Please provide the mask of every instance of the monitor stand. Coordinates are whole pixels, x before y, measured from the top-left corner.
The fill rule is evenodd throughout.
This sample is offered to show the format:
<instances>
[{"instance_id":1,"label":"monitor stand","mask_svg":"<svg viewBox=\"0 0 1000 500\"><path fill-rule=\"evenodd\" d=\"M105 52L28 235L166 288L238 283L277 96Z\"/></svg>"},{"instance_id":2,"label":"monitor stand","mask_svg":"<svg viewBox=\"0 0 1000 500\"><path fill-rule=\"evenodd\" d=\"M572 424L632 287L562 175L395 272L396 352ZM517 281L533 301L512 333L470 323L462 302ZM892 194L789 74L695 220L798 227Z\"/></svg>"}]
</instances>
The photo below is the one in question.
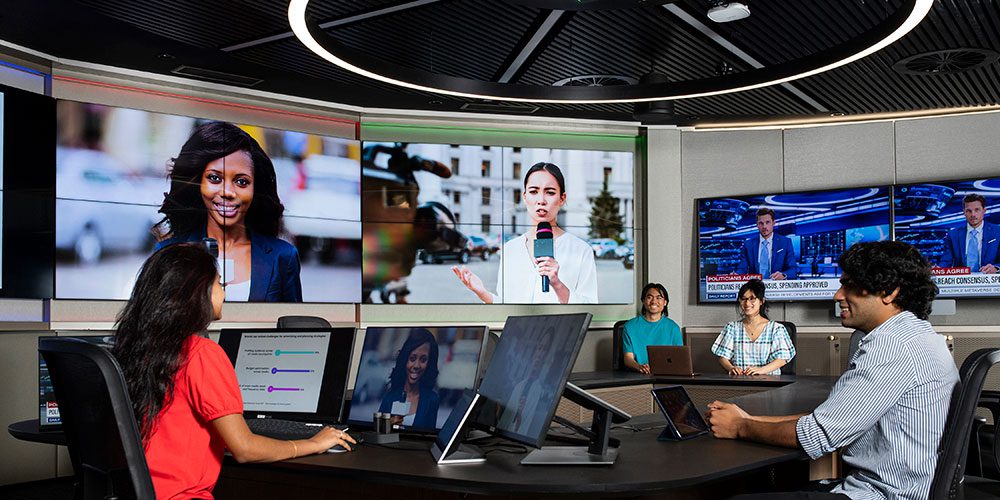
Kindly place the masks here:
<instances>
[{"instance_id":1,"label":"monitor stand","mask_svg":"<svg viewBox=\"0 0 1000 500\"><path fill-rule=\"evenodd\" d=\"M486 399L476 392L466 390L439 433L438 437L432 445L430 451L438 465L482 463L486 461L485 454L478 446L463 444L471 430L474 421L479 411L485 403Z\"/></svg>"},{"instance_id":2,"label":"monitor stand","mask_svg":"<svg viewBox=\"0 0 1000 500\"><path fill-rule=\"evenodd\" d=\"M528 454L520 463L524 465L613 465L618 455L618 440L608 437L613 421L618 423L626 421L630 418L628 414L593 396L572 384L567 382L563 396L584 407L593 410L593 419L589 431L560 417L553 417L557 422L572 428L589 439L589 446L545 446ZM609 442L614 443L615 447L609 446Z\"/></svg>"}]
</instances>

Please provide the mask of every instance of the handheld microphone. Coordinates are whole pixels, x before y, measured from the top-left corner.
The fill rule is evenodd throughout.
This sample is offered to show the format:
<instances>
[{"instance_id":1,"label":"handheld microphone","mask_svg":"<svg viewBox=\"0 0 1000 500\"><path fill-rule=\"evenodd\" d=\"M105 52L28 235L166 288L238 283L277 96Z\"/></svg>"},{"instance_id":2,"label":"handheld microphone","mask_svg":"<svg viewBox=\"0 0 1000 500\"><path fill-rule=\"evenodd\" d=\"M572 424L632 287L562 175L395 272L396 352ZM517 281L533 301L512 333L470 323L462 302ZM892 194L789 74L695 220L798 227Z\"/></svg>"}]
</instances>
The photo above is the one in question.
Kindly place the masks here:
<instances>
[{"instance_id":1,"label":"handheld microphone","mask_svg":"<svg viewBox=\"0 0 1000 500\"><path fill-rule=\"evenodd\" d=\"M554 257L553 233L552 228L550 223L544 221L537 224L536 234L536 238L534 242L534 256L536 259L542 257ZM549 292L549 276L542 276L542 292Z\"/></svg>"}]
</instances>

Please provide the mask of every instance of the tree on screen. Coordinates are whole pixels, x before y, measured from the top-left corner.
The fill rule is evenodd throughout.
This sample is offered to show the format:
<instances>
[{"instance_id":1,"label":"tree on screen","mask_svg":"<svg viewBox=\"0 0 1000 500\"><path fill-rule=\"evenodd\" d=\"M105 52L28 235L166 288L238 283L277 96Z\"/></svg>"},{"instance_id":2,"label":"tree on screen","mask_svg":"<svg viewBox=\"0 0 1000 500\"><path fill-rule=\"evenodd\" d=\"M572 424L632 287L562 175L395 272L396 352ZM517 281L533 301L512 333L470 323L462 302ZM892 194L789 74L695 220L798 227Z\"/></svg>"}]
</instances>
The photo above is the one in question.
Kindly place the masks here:
<instances>
[{"instance_id":1,"label":"tree on screen","mask_svg":"<svg viewBox=\"0 0 1000 500\"><path fill-rule=\"evenodd\" d=\"M592 238L613 238L621 243L620 235L623 229L623 219L619 209L620 199L613 197L608 188L608 179L606 176L603 183L601 192L592 200L592 208L590 218L590 226L589 236Z\"/></svg>"}]
</instances>

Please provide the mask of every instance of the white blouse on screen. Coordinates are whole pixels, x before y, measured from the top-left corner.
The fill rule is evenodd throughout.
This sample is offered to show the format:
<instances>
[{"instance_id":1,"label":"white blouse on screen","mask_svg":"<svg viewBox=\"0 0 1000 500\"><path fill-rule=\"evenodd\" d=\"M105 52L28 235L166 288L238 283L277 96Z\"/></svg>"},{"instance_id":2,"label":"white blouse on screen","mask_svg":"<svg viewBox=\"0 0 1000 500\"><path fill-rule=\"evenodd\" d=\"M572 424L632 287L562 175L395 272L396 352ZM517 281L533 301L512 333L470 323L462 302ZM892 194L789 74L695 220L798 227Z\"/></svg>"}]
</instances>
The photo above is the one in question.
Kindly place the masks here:
<instances>
[{"instance_id":1,"label":"white blouse on screen","mask_svg":"<svg viewBox=\"0 0 1000 500\"><path fill-rule=\"evenodd\" d=\"M541 291L542 278L528 252L528 243L527 236L523 234L503 244L497 283L497 293L494 297L494 303L521 304L560 303L553 286L546 292ZM592 247L580 238L569 233L565 233L554 239L554 257L559 266L558 277L570 291L568 303L598 303L598 290L596 266Z\"/></svg>"}]
</instances>

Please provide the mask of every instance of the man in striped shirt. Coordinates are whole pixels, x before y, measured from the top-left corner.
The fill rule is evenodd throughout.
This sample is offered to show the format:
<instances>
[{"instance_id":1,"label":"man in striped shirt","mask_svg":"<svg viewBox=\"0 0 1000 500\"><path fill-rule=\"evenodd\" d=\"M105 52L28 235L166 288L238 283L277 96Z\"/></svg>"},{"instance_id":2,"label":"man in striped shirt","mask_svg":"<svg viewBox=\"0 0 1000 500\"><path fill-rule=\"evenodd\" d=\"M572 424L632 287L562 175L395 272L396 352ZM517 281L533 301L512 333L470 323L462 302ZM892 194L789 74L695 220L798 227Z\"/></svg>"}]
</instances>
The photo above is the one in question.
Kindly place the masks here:
<instances>
[{"instance_id":1,"label":"man in striped shirt","mask_svg":"<svg viewBox=\"0 0 1000 500\"><path fill-rule=\"evenodd\" d=\"M717 438L739 438L802 449L813 459L839 449L851 472L829 492L770 493L760 498L921 499L928 496L937 460L937 451L958 374L943 337L935 333L926 319L938 289L931 278L930 266L914 247L905 243L888 241L855 244L838 259L842 271L841 286L834 298L840 304L842 325L867 332L847 369L834 386L828 399L810 414L780 417L751 416L735 405L716 401L710 405L709 422Z\"/></svg>"}]
</instances>

